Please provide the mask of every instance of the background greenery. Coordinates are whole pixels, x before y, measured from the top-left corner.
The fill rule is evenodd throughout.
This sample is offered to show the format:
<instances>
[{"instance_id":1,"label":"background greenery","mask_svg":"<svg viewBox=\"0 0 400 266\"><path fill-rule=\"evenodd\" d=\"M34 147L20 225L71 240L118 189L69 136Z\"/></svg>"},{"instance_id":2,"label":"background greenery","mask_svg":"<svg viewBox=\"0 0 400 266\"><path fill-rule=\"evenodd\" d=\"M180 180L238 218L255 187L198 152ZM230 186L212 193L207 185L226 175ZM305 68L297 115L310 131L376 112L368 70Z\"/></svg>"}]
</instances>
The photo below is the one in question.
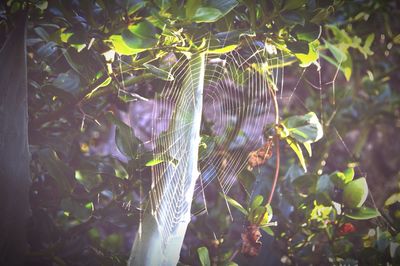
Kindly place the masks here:
<instances>
[{"instance_id":1,"label":"background greenery","mask_svg":"<svg viewBox=\"0 0 400 266\"><path fill-rule=\"evenodd\" d=\"M30 251L26 257L26 265L125 265L139 221L141 204L140 197L150 186L150 167L145 165L152 157L123 121L123 113L128 111L130 103L144 98L153 99L169 79L167 64L172 54L178 55L193 48L193 42L211 31L211 41L226 40L228 45L243 45L241 36L246 36L259 45L273 44L288 57L285 69L285 91L296 94L291 102L280 99L281 118L315 112L324 128L324 138L314 144L312 158L306 157L309 172L304 173L294 152L282 141L282 159L277 193L272 204L274 227L270 227L274 236L264 235L262 248L258 257L245 257L240 251L246 216L233 208L233 222L216 184L206 191L209 210L208 215L197 214L189 226L180 260L182 264L196 265L212 263L218 265L271 265L336 264L383 265L400 263L400 210L399 141L400 114L399 81L400 23L399 4L395 1L320 1L307 0L238 1L234 0L142 1L121 0L109 1L10 1L0 4L0 43L3 44L16 22L20 11L26 9L28 15L27 48L29 127L32 185L30 195L32 214L27 228ZM264 165L240 175L238 184L228 195L246 208L257 194L267 198L270 189L275 163L274 157ZM346 184L365 176L368 186L363 183L346 193ZM366 200L349 198L348 194L370 195ZM318 84L320 72L322 88L315 88L312 84ZM193 210L202 209L194 203ZM108 146L116 144L118 150ZM109 148L112 152L99 152ZM251 192L251 200L246 190Z\"/></svg>"}]
</instances>

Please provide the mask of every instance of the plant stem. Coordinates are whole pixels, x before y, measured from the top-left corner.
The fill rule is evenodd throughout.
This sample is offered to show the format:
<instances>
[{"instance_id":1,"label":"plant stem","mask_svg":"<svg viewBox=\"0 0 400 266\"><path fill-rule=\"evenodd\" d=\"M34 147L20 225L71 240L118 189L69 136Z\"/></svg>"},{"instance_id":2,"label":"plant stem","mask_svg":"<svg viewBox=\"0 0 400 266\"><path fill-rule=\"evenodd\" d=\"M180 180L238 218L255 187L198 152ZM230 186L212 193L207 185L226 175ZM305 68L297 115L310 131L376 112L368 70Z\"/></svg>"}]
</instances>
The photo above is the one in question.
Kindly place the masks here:
<instances>
[{"instance_id":1,"label":"plant stem","mask_svg":"<svg viewBox=\"0 0 400 266\"><path fill-rule=\"evenodd\" d=\"M275 133L274 138L274 142L276 153L275 173L273 182L271 190L268 201L269 205L272 201L273 195L276 188L277 181L279 176L280 162L280 154L279 137L275 129ZM279 126L279 108L277 100L276 92L271 88L270 89L274 105L275 117L275 128Z\"/></svg>"}]
</instances>

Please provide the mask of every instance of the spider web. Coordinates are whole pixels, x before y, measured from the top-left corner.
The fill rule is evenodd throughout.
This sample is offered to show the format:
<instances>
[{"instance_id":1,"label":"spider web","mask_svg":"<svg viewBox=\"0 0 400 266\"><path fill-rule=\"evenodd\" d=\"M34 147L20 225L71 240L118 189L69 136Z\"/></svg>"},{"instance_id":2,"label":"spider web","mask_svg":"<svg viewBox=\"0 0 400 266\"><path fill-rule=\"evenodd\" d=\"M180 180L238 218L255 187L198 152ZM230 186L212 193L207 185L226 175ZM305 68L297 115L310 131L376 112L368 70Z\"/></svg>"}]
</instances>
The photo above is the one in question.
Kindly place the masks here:
<instances>
[{"instance_id":1,"label":"spider web","mask_svg":"<svg viewBox=\"0 0 400 266\"><path fill-rule=\"evenodd\" d=\"M205 131L204 123L210 124L209 134L216 137L208 145L204 153L200 152L199 163L195 162L194 169L199 170L200 178L198 179L195 171L187 170L192 168L188 155L194 137L191 131L193 126L192 113L196 108L196 99L194 93L187 89L198 85L199 81L192 74L202 67L199 63L193 64L188 57L182 56L177 60L170 72L175 79L167 83L161 93L156 97L152 114L152 132L150 142L153 152L153 158L159 162L152 167L152 183L149 196L151 212L156 219L164 242L174 234L178 224L190 214L191 200L202 193L216 179L224 195L230 190L236 181L237 176L247 164L248 153L264 144L263 127L267 124L272 122L270 88L277 90L282 86L284 81L282 67L284 60L283 55L278 56L273 46L264 47L263 43L251 41L250 38L244 38L244 45L226 54L205 53L204 89L202 93L202 131ZM215 48L209 46L209 51Z\"/></svg>"},{"instance_id":2,"label":"spider web","mask_svg":"<svg viewBox=\"0 0 400 266\"><path fill-rule=\"evenodd\" d=\"M278 92L281 104L289 105L295 101L303 105L305 110L310 111L304 101L295 94L298 88L306 83L318 91L320 98L320 110L316 110L322 122L324 121L323 110L325 89L331 89L333 97L331 104L335 107L335 84L340 68L340 62L331 80L327 81L322 80L321 68L319 60L315 65L303 69L295 82L289 82L292 88L288 88L284 72L285 61L289 56L285 55L273 46L244 38L244 45L226 54L206 54L203 97L202 125L201 132L205 131L205 123L210 124L209 133L216 137L213 143L207 145L206 155L200 153L198 165L199 176L183 177L189 174L183 170L188 163L185 152L191 141L184 137L193 123L183 117L174 116L175 110L182 109L181 113L190 112L194 99L192 94L188 92L182 96L183 84L189 85L199 81L192 79L189 73L200 66L191 64L186 56L180 56L169 71L175 79L168 83L154 101L151 124L151 138L143 143L153 150L153 157L162 162L152 167L152 183L149 195L151 212L156 218L164 241L169 237L185 215L190 214L190 201L202 194L206 206L204 191L212 182L217 181L223 194L226 195L235 183L238 175L246 166L249 152L258 148L264 144L263 126L273 122L273 115L270 91L271 87ZM306 72L310 72L315 67L317 82L309 81L305 76ZM352 159L353 157L341 135L335 128L338 138ZM197 182L194 191L188 193L188 187L193 186L193 179ZM180 125L171 131L171 124ZM145 199L141 189L141 200ZM209 47L210 50L220 47ZM130 124L135 126L133 119Z\"/></svg>"}]
</instances>

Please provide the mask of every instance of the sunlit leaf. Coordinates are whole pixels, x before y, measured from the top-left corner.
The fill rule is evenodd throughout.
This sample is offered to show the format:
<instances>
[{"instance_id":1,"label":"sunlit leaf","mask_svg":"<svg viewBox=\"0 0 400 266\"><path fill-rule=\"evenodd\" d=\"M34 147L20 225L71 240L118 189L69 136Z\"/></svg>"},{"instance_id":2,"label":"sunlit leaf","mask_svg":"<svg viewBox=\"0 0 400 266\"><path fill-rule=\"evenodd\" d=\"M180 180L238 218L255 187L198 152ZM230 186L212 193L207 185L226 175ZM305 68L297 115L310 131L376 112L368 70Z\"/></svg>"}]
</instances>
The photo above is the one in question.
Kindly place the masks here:
<instances>
[{"instance_id":1,"label":"sunlit leaf","mask_svg":"<svg viewBox=\"0 0 400 266\"><path fill-rule=\"evenodd\" d=\"M253 200L251 204L251 208L250 206L251 210L252 210L256 208L262 204L264 199L262 195L256 195Z\"/></svg>"},{"instance_id":2,"label":"sunlit leaf","mask_svg":"<svg viewBox=\"0 0 400 266\"><path fill-rule=\"evenodd\" d=\"M197 250L197 251L201 265L202 266L209 266L211 265L210 260L208 249L205 247L199 247Z\"/></svg>"},{"instance_id":3,"label":"sunlit leaf","mask_svg":"<svg viewBox=\"0 0 400 266\"><path fill-rule=\"evenodd\" d=\"M398 34L393 38L393 42L396 44L400 44L400 34Z\"/></svg>"},{"instance_id":4,"label":"sunlit leaf","mask_svg":"<svg viewBox=\"0 0 400 266\"><path fill-rule=\"evenodd\" d=\"M230 52L234 50L235 50L238 45L236 44L232 44L234 45L229 45L224 47L213 49L209 49L207 52L207 53L212 54L222 54Z\"/></svg>"},{"instance_id":5,"label":"sunlit leaf","mask_svg":"<svg viewBox=\"0 0 400 266\"><path fill-rule=\"evenodd\" d=\"M301 53L295 53L296 58L300 61L300 66L303 67L307 67L318 60L319 56L318 48L319 46L319 41L317 40L314 41L309 43L308 45L309 47L308 52L307 54Z\"/></svg>"},{"instance_id":6,"label":"sunlit leaf","mask_svg":"<svg viewBox=\"0 0 400 266\"><path fill-rule=\"evenodd\" d=\"M392 194L389 198L387 198L384 205L387 206L389 206L395 203L400 202L400 193L394 193L396 194Z\"/></svg>"},{"instance_id":7,"label":"sunlit leaf","mask_svg":"<svg viewBox=\"0 0 400 266\"><path fill-rule=\"evenodd\" d=\"M346 184L353 180L354 176L354 169L352 168L348 168L345 172L341 172L337 171L331 174L330 176L332 181L340 188L344 188L345 184Z\"/></svg>"},{"instance_id":8,"label":"sunlit leaf","mask_svg":"<svg viewBox=\"0 0 400 266\"><path fill-rule=\"evenodd\" d=\"M299 144L292 138L288 137L286 138L285 138L287 142L293 151L294 151L298 158L300 163L306 173L307 171L306 165L302 150Z\"/></svg>"},{"instance_id":9,"label":"sunlit leaf","mask_svg":"<svg viewBox=\"0 0 400 266\"><path fill-rule=\"evenodd\" d=\"M368 194L368 186L365 178L363 177L352 181L346 184L344 188L343 195L343 203L346 207L351 208L358 208L362 206L366 199Z\"/></svg>"},{"instance_id":10,"label":"sunlit leaf","mask_svg":"<svg viewBox=\"0 0 400 266\"><path fill-rule=\"evenodd\" d=\"M239 203L237 201L226 195L223 196L226 197L227 202L231 205L237 209L242 213L247 216L248 215L248 211Z\"/></svg>"},{"instance_id":11,"label":"sunlit leaf","mask_svg":"<svg viewBox=\"0 0 400 266\"><path fill-rule=\"evenodd\" d=\"M345 213L346 216L352 219L359 220L366 220L378 217L381 215L377 209L375 209L367 207L360 207L362 208L353 209L350 211Z\"/></svg>"},{"instance_id":12,"label":"sunlit leaf","mask_svg":"<svg viewBox=\"0 0 400 266\"><path fill-rule=\"evenodd\" d=\"M301 143L307 142L312 143L317 141L322 138L323 134L323 130L318 118L314 112L311 112L307 114L302 116L293 116L288 118L283 121L283 123L289 132L289 135L297 141Z\"/></svg>"},{"instance_id":13,"label":"sunlit leaf","mask_svg":"<svg viewBox=\"0 0 400 266\"><path fill-rule=\"evenodd\" d=\"M145 166L153 166L161 163L165 161L162 158L156 157L152 159L145 164Z\"/></svg>"},{"instance_id":14,"label":"sunlit leaf","mask_svg":"<svg viewBox=\"0 0 400 266\"><path fill-rule=\"evenodd\" d=\"M196 22L213 22L217 20L222 17L222 13L218 9L211 7L201 7L197 9L194 15L191 19Z\"/></svg>"},{"instance_id":15,"label":"sunlit leaf","mask_svg":"<svg viewBox=\"0 0 400 266\"><path fill-rule=\"evenodd\" d=\"M146 50L147 49L139 48L132 48L125 42L123 37L120 35L111 35L108 40L110 42L111 42L114 49L118 54L125 55L131 55L139 53ZM140 42L138 40L137 45L135 44L136 46L140 46Z\"/></svg>"},{"instance_id":16,"label":"sunlit leaf","mask_svg":"<svg viewBox=\"0 0 400 266\"><path fill-rule=\"evenodd\" d=\"M93 94L100 88L108 86L111 83L112 79L109 75L109 77L106 78L108 79L106 79L100 84L93 89L93 90L86 96L90 98L90 96L91 98Z\"/></svg>"},{"instance_id":17,"label":"sunlit leaf","mask_svg":"<svg viewBox=\"0 0 400 266\"><path fill-rule=\"evenodd\" d=\"M312 150L310 142L304 142L303 145L305 148L309 156L312 157Z\"/></svg>"},{"instance_id":18,"label":"sunlit leaf","mask_svg":"<svg viewBox=\"0 0 400 266\"><path fill-rule=\"evenodd\" d=\"M264 206L259 206L254 209L252 209L248 217L248 221L253 224L260 225L263 221L267 221L268 219L268 215L267 208Z\"/></svg>"}]
</instances>

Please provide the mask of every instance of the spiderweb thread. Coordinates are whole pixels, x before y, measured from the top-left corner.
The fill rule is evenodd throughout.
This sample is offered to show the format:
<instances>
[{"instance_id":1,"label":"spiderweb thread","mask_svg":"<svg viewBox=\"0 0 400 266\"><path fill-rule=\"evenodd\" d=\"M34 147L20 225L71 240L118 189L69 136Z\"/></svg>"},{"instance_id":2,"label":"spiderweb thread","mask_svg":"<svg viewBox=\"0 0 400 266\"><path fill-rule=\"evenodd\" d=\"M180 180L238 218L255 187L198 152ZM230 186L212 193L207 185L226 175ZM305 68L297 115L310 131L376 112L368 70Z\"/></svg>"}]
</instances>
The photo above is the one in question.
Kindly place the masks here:
<instances>
[{"instance_id":1,"label":"spiderweb thread","mask_svg":"<svg viewBox=\"0 0 400 266\"><path fill-rule=\"evenodd\" d=\"M282 74L283 56L278 57L275 50L267 50L265 46L246 38L243 46L225 54L219 54L205 53L205 66L198 63L191 63L190 59L183 56L177 61L171 71L175 79L167 84L157 99L153 112L153 135L154 157L162 162L152 167L152 185L150 193L151 212L156 218L164 242L175 232L177 225L190 215L190 207L194 193L201 193L213 180L217 180L224 194L228 193L235 181L238 174L247 164L247 158L249 151L261 146L264 142L262 131L264 126L271 121L271 101L270 90L283 86L283 78ZM211 128L212 134L217 137L204 156L200 156L199 164L190 160L188 155L192 145L196 145L192 131L193 123L193 117L192 113L196 108L196 104L202 105L200 116L207 122L212 124ZM201 67L205 67L204 76L204 88L202 92L201 103L197 102L194 92L187 88L196 87L199 83L198 76L193 76ZM200 172L201 182L194 186ZM199 172L188 170L199 169Z\"/></svg>"}]
</instances>

